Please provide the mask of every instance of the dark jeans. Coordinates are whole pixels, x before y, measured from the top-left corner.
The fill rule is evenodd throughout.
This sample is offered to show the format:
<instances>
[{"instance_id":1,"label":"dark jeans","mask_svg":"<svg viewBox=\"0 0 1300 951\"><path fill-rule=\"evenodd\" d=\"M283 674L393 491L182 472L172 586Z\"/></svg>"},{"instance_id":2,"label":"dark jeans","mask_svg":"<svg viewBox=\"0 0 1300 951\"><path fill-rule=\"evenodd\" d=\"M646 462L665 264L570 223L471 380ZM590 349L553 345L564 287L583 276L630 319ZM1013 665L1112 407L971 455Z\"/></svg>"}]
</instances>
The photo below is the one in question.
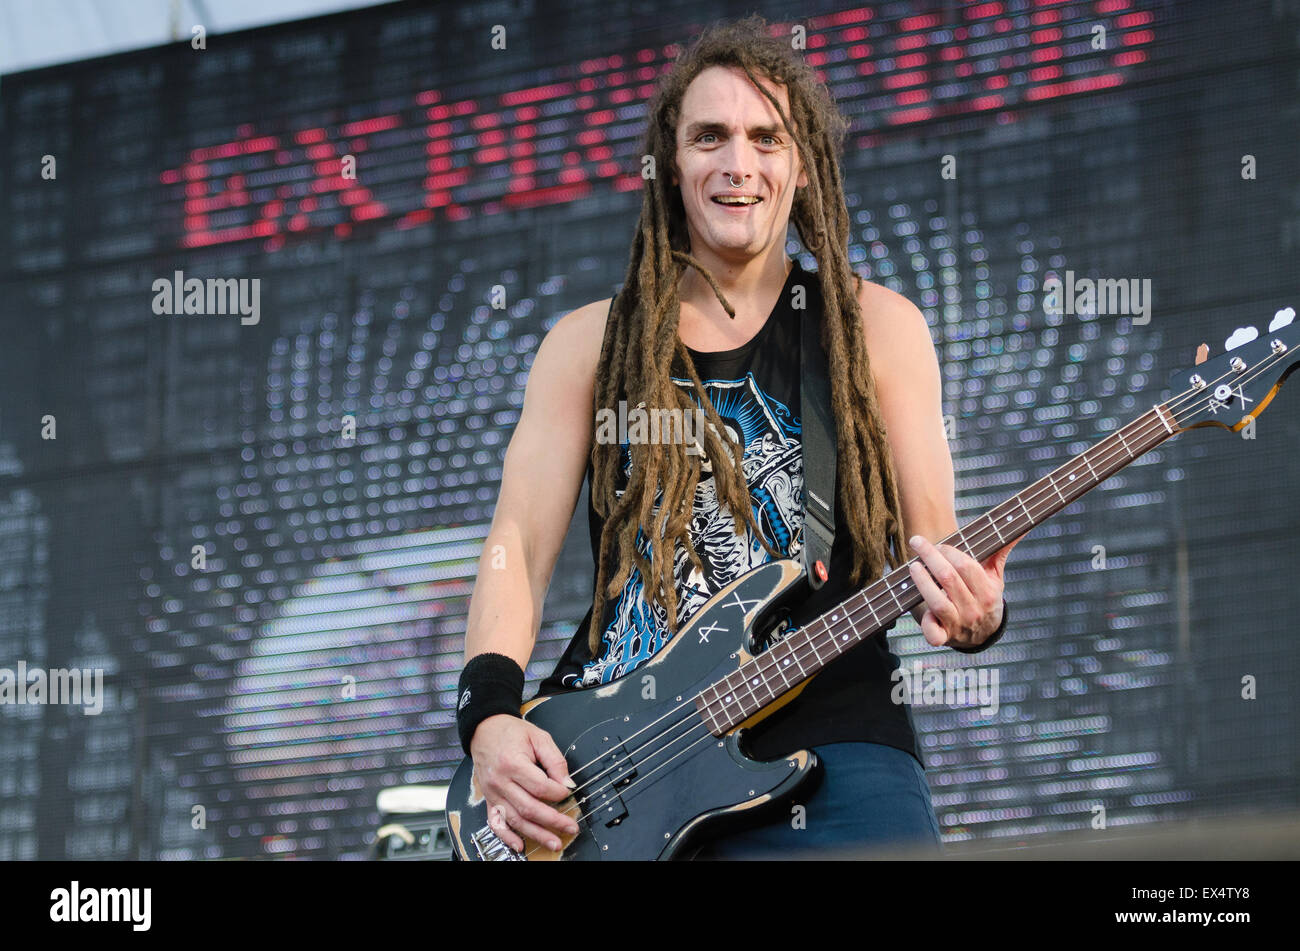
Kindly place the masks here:
<instances>
[{"instance_id":1,"label":"dark jeans","mask_svg":"<svg viewBox=\"0 0 1300 951\"><path fill-rule=\"evenodd\" d=\"M708 844L697 853L695 859L779 858L783 855L825 850L829 856L856 848L917 849L927 848L941 852L939 827L922 767L911 754L887 745L847 741L814 748L825 769L820 786L802 803L806 811L799 822L794 808L763 826L727 835Z\"/></svg>"}]
</instances>

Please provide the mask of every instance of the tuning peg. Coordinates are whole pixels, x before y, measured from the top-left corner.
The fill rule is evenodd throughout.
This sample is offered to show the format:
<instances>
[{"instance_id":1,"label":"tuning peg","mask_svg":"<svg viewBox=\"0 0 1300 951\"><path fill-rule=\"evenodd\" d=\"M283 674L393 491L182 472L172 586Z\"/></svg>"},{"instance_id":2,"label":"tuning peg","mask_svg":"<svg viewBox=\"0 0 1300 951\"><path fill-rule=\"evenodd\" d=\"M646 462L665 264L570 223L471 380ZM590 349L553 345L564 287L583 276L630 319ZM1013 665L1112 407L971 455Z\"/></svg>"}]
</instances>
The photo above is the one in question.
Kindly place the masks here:
<instances>
[{"instance_id":1,"label":"tuning peg","mask_svg":"<svg viewBox=\"0 0 1300 951\"><path fill-rule=\"evenodd\" d=\"M1237 328L1231 336L1225 340L1225 351L1229 351L1245 344L1257 338L1259 335L1258 329L1252 326Z\"/></svg>"},{"instance_id":2,"label":"tuning peg","mask_svg":"<svg viewBox=\"0 0 1300 951\"><path fill-rule=\"evenodd\" d=\"M1294 308L1288 307L1277 311L1269 325L1268 330L1270 333L1288 325L1294 320L1295 314Z\"/></svg>"},{"instance_id":3,"label":"tuning peg","mask_svg":"<svg viewBox=\"0 0 1300 951\"><path fill-rule=\"evenodd\" d=\"M1206 343L1202 342L1198 347L1196 352L1195 365L1199 365L1207 360L1209 349Z\"/></svg>"}]
</instances>

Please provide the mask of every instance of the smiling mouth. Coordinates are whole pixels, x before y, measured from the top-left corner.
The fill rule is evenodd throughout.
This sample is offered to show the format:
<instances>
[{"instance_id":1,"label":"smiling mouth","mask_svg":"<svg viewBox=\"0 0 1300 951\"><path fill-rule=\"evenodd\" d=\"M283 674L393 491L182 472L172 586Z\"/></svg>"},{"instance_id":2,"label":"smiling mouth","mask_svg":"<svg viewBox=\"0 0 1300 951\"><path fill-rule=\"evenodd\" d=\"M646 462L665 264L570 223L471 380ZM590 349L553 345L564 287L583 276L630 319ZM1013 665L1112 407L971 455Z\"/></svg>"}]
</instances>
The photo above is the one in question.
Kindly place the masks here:
<instances>
[{"instance_id":1,"label":"smiling mouth","mask_svg":"<svg viewBox=\"0 0 1300 951\"><path fill-rule=\"evenodd\" d=\"M755 207L762 202L761 198L754 197L747 200L742 200L722 201L717 195L710 199L714 204L727 209L745 209Z\"/></svg>"}]
</instances>

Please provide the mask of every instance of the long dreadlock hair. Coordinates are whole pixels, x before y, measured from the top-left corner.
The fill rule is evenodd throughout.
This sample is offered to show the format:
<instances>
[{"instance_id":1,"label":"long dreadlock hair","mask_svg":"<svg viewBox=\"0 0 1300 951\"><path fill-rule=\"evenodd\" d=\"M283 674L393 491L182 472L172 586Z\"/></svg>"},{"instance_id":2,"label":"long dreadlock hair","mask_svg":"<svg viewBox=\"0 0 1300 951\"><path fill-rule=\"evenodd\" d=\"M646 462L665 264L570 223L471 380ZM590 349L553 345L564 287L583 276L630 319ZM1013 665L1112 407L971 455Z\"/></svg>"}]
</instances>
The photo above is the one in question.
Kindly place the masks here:
<instances>
[{"instance_id":1,"label":"long dreadlock hair","mask_svg":"<svg viewBox=\"0 0 1300 951\"><path fill-rule=\"evenodd\" d=\"M642 153L653 156L655 169L675 168L676 132L683 97L693 78L710 66L739 67L770 101L797 147L808 185L797 190L790 216L806 249L816 257L824 307L820 338L828 356L838 444L839 512L853 542L852 584L861 585L898 565L906 549L897 483L860 322L856 276L847 260L849 221L837 162L848 125L812 68L757 15L711 26L679 57L652 97ZM679 335L678 281L688 265L702 274L730 318L736 314L707 269L691 255L682 192L660 173L646 181L641 212L622 291L613 300L595 376L595 407L613 407L619 399L657 409L704 410L706 423L702 437L720 502L731 513L736 534L748 527L773 559L781 556L756 526L742 461L743 447L730 438ZM598 649L607 599L616 595L636 566L649 602L663 606L671 634L678 628L673 556L680 546L697 569L704 570L690 537L689 524L702 458L680 442L630 445L632 470L621 498L615 493L621 446L595 440L592 450L592 505L604 520L599 547L595 599L587 640L594 657ZM757 74L786 88L795 129L776 97L758 82ZM674 356L683 364L699 403L670 379ZM636 547L638 532L649 541L649 562ZM609 562L616 551L619 560L611 575Z\"/></svg>"}]
</instances>

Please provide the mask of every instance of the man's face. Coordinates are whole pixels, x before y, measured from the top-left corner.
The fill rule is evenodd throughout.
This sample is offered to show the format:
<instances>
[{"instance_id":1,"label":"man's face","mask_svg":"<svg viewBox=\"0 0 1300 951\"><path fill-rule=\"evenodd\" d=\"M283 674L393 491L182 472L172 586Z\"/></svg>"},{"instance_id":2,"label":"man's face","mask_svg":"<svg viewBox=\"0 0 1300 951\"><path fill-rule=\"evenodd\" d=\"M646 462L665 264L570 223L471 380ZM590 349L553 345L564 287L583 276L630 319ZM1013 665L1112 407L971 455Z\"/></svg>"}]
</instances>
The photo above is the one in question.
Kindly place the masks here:
<instances>
[{"instance_id":1,"label":"man's face","mask_svg":"<svg viewBox=\"0 0 1300 951\"><path fill-rule=\"evenodd\" d=\"M704 70L690 83L683 98L678 125L675 157L678 173L671 180L681 188L693 253L698 253L702 245L724 259L741 263L784 241L797 186L808 184L793 141L772 105L739 68L716 66ZM713 200L718 195L749 195L762 199L755 204L727 206ZM781 104L785 113L791 115L786 88L761 80ZM732 188L730 176L743 184Z\"/></svg>"}]
</instances>

